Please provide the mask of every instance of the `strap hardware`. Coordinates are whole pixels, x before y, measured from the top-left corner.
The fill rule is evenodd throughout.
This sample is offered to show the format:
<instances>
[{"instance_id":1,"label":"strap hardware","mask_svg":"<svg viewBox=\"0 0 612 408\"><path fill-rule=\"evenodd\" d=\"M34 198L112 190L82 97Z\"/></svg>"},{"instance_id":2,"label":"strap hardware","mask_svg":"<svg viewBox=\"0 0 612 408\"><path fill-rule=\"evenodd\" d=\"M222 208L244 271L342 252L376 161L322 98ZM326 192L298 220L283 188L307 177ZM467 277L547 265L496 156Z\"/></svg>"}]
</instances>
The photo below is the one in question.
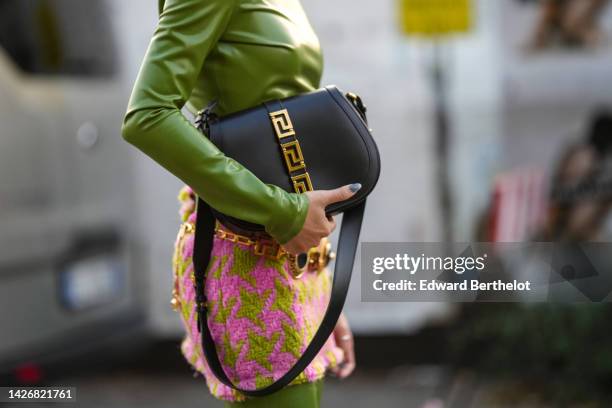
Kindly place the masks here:
<instances>
[{"instance_id":1,"label":"strap hardware","mask_svg":"<svg viewBox=\"0 0 612 408\"><path fill-rule=\"evenodd\" d=\"M350 92L349 92L345 94L347 98L352 104L356 109L364 121L367 121L366 116L367 108L365 104L363 102L360 96L354 93Z\"/></svg>"},{"instance_id":2,"label":"strap hardware","mask_svg":"<svg viewBox=\"0 0 612 408\"><path fill-rule=\"evenodd\" d=\"M210 127L210 123L218 119L218 115L214 112L218 104L218 100L216 99L210 102L203 110L198 111L196 115L195 126L198 130L206 135L209 135Z\"/></svg>"}]
</instances>

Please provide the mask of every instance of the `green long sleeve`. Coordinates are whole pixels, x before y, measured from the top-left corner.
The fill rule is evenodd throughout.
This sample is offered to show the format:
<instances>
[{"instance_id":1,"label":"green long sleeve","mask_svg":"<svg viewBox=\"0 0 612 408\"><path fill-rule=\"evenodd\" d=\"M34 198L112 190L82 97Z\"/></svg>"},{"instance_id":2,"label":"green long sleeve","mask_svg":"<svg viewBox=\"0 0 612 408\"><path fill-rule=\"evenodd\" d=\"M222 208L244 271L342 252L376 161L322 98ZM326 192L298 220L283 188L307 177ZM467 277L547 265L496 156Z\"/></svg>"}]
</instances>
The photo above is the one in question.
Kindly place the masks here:
<instances>
[{"instance_id":1,"label":"green long sleeve","mask_svg":"<svg viewBox=\"0 0 612 408\"><path fill-rule=\"evenodd\" d=\"M223 45L222 37L229 27L238 2L234 0L166 0L158 24L143 61L132 92L122 129L124 139L135 146L188 185L213 208L228 215L265 226L267 232L281 243L287 242L301 230L308 210L308 199L306 195L289 193L273 185L266 184L237 162L225 156L186 119L181 110L194 92L203 87L218 89L217 95L223 104L223 84L219 84L219 74L211 69L211 78L207 78L207 69L205 62L210 55L213 62L218 54L218 48ZM246 61L235 61L237 67ZM231 75L232 64L228 64L228 68ZM203 79L205 86L199 86ZM233 78L223 78L228 82Z\"/></svg>"}]
</instances>

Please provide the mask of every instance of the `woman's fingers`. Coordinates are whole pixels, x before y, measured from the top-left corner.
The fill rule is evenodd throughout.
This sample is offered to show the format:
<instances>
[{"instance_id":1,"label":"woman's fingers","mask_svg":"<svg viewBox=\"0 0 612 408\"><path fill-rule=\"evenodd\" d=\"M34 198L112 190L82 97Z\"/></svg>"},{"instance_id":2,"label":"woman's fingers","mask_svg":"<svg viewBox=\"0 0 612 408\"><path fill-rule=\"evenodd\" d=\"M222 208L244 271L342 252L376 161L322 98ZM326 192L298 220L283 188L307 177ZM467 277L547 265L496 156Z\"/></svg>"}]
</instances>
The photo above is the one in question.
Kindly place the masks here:
<instances>
[{"instance_id":1,"label":"woman's fingers","mask_svg":"<svg viewBox=\"0 0 612 408\"><path fill-rule=\"evenodd\" d=\"M306 252L311 248L319 245L321 239L330 235L336 229L336 223L333 217L327 216L325 212L326 207L330 204L346 200L353 196L361 187L360 183L356 183L331 190L319 190L306 192L310 203L304 224L301 231L282 247L288 252L294 255Z\"/></svg>"},{"instance_id":2,"label":"woman's fingers","mask_svg":"<svg viewBox=\"0 0 612 408\"><path fill-rule=\"evenodd\" d=\"M354 370L356 366L355 356L354 349L354 344L352 336L344 340L341 340L339 345L344 352L345 359L344 360L336 374L341 379L348 377Z\"/></svg>"},{"instance_id":3,"label":"woman's fingers","mask_svg":"<svg viewBox=\"0 0 612 408\"><path fill-rule=\"evenodd\" d=\"M342 379L348 377L354 370L356 366L356 362L354 350L354 339L347 319L343 313L339 319L334 330L334 337L339 348L342 349L344 356L342 363L338 366L331 370L338 378Z\"/></svg>"},{"instance_id":4,"label":"woman's fingers","mask_svg":"<svg viewBox=\"0 0 612 408\"><path fill-rule=\"evenodd\" d=\"M344 186L331 190L318 190L317 193L321 200L323 201L324 207L331 204L339 202L344 201L352 197L362 186L360 183L353 183L353 184Z\"/></svg>"}]
</instances>

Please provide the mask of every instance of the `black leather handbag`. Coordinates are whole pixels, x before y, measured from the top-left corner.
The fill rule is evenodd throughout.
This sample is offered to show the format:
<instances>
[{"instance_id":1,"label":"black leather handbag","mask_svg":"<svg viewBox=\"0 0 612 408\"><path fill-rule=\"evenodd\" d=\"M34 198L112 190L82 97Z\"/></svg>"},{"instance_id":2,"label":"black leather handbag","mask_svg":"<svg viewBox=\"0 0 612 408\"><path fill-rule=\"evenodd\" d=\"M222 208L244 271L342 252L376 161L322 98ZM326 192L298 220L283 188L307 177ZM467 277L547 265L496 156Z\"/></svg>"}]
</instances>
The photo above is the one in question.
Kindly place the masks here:
<instances>
[{"instance_id":1,"label":"black leather handbag","mask_svg":"<svg viewBox=\"0 0 612 408\"><path fill-rule=\"evenodd\" d=\"M359 97L351 93L344 94L333 85L316 91L280 100L266 102L259 106L220 118L214 114L214 103L198 114L196 125L219 149L251 171L263 182L276 185L290 192L302 193L313 190L332 189L356 182L362 183L362 188L348 200L333 204L325 208L328 215L343 213L330 299L326 312L317 331L302 355L290 370L275 382L263 388L250 390L237 387L226 375L219 360L207 321L207 310L204 286L214 236L215 218L234 232L263 232L265 227L231 217L214 210L198 197L193 260L195 275L197 316L204 354L210 368L221 382L249 396L263 396L279 390L288 384L305 369L318 353L331 334L342 311L348 290L367 196L371 193L377 183L380 171L380 157L366 119L366 109Z\"/></svg>"}]
</instances>

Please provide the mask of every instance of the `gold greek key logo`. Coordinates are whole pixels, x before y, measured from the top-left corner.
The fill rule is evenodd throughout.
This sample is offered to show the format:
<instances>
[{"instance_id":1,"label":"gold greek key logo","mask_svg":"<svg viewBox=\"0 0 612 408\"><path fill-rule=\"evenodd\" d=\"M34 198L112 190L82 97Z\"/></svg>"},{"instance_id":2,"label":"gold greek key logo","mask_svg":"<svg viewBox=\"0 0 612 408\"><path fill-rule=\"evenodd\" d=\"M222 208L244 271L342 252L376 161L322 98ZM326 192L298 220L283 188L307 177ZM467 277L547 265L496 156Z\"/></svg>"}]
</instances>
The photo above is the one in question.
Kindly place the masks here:
<instances>
[{"instance_id":1,"label":"gold greek key logo","mask_svg":"<svg viewBox=\"0 0 612 408\"><path fill-rule=\"evenodd\" d=\"M285 137L294 136L295 132L293 128L293 125L289 116L287 109L281 109L283 110L276 111L269 114L277 137L279 140Z\"/></svg>"},{"instance_id":2,"label":"gold greek key logo","mask_svg":"<svg viewBox=\"0 0 612 408\"><path fill-rule=\"evenodd\" d=\"M263 256L267 257L271 259L278 260L282 258L286 253L280 245L274 241L269 241L260 239L256 241L254 248L254 252L256 255Z\"/></svg>"},{"instance_id":3,"label":"gold greek key logo","mask_svg":"<svg viewBox=\"0 0 612 408\"><path fill-rule=\"evenodd\" d=\"M285 161L289 172L292 172L306 168L303 156L299 142L295 140L281 145Z\"/></svg>"},{"instance_id":4,"label":"gold greek key logo","mask_svg":"<svg viewBox=\"0 0 612 408\"><path fill-rule=\"evenodd\" d=\"M304 193L308 191L312 191L313 188L310 177L308 172L306 172L295 176L291 177L293 183L294 189L296 193Z\"/></svg>"},{"instance_id":5,"label":"gold greek key logo","mask_svg":"<svg viewBox=\"0 0 612 408\"><path fill-rule=\"evenodd\" d=\"M279 141L286 167L290 174L295 193L302 193L313 190L313 186L308 172L306 171L297 175L291 176L291 174L299 170L306 170L306 165L299 141L295 138L284 143L280 142L283 138L296 135L289 113L287 109L284 109L269 113L275 133Z\"/></svg>"}]
</instances>

